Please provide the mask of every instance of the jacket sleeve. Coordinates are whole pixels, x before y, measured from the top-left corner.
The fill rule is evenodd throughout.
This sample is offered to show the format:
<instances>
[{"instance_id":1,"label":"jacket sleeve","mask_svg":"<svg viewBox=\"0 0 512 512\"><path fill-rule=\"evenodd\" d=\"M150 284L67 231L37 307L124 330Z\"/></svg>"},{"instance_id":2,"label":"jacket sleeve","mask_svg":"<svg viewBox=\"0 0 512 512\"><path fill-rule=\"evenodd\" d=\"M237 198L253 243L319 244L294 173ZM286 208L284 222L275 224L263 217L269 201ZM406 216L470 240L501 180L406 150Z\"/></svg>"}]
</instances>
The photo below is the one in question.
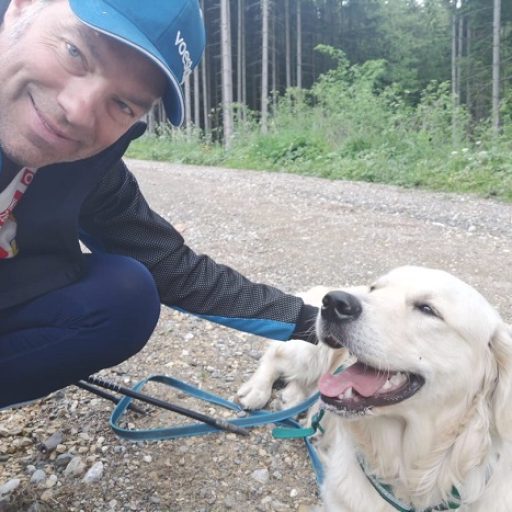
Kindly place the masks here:
<instances>
[{"instance_id":1,"label":"jacket sleeve","mask_svg":"<svg viewBox=\"0 0 512 512\"><path fill-rule=\"evenodd\" d=\"M135 178L128 170L123 162L119 161L104 177L95 190L86 200L81 210L80 227L85 241L108 252L130 256L144 264L154 277L162 303L167 305L233 328L273 339L284 340L295 338L314 341L313 329L317 308L304 304L301 299L264 284L254 283L226 265L218 264L206 255L198 254L186 245L182 236L175 228L151 209L142 195Z\"/></svg>"}]
</instances>

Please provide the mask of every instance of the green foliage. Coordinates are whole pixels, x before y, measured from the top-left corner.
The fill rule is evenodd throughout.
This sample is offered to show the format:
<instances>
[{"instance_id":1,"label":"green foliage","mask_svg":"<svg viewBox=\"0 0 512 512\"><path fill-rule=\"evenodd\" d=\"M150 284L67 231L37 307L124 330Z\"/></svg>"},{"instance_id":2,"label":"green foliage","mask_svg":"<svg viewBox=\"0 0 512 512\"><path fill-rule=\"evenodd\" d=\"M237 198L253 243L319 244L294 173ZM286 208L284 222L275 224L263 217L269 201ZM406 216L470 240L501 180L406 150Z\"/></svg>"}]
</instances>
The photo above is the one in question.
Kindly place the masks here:
<instances>
[{"instance_id":1,"label":"green foliage","mask_svg":"<svg viewBox=\"0 0 512 512\"><path fill-rule=\"evenodd\" d=\"M146 135L132 142L127 153L127 157L134 158L161 161L172 161L178 163L188 164L219 165L224 159L224 151L222 147L205 139L197 129L189 132L173 129L167 126L160 128L159 133L152 135Z\"/></svg>"},{"instance_id":2,"label":"green foliage","mask_svg":"<svg viewBox=\"0 0 512 512\"><path fill-rule=\"evenodd\" d=\"M407 187L421 187L439 190L471 192L512 201L512 119L508 118L508 98L504 103L503 118L508 120L501 137L496 139L485 121L472 128L472 139L468 138L470 118L463 108L453 106L449 84L430 82L413 103L410 98L411 93L397 85L386 86L382 80L387 71L387 63L381 60L369 61L359 65L351 65L341 51L323 46L317 49L336 60L337 66L320 77L310 91L291 89L280 98L270 120L268 133L263 134L255 120L245 113L244 121L239 119L231 148L227 150L201 137L199 133L163 130L157 137L140 139L132 145L129 155L141 158L161 159L184 163L205 164L301 173L333 179L346 179L395 184Z\"/></svg>"}]
</instances>

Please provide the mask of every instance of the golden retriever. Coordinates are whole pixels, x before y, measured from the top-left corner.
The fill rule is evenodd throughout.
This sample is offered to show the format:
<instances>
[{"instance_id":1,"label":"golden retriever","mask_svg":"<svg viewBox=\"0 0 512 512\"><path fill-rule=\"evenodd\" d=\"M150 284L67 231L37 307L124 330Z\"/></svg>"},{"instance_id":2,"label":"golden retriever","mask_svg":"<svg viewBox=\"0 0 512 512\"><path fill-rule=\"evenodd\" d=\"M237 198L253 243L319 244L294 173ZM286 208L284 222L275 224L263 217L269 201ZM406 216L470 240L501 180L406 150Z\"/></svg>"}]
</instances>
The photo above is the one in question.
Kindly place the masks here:
<instances>
[{"instance_id":1,"label":"golden retriever","mask_svg":"<svg viewBox=\"0 0 512 512\"><path fill-rule=\"evenodd\" d=\"M325 462L325 479L321 490L322 510L329 512L392 512L396 510L424 511L447 510L451 504L460 512L512 512L512 341L509 327L491 305L472 287L444 271L408 266L396 268L369 286L329 291L317 287L308 297L321 306L316 326L319 345L296 341L280 344L273 342L265 353L255 374L239 390L239 400L247 409L260 408L269 400L275 380L282 377L289 383L282 394L286 406L293 405L320 389L320 407L328 411L321 423L326 432L318 445ZM391 505L375 487L376 483L387 487L397 505ZM352 364L343 373L333 373L345 360Z\"/></svg>"}]
</instances>

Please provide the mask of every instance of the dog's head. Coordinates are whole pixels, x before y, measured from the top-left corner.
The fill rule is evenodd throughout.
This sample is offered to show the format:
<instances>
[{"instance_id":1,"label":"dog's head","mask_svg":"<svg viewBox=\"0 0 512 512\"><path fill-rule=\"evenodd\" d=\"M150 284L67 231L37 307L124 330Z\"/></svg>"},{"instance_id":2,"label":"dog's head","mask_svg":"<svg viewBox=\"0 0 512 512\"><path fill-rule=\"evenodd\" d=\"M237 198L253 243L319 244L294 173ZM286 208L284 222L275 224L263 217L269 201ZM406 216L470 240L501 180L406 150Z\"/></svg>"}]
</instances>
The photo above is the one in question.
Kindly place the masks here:
<instances>
[{"instance_id":1,"label":"dog's head","mask_svg":"<svg viewBox=\"0 0 512 512\"><path fill-rule=\"evenodd\" d=\"M430 269L409 266L398 268L378 279L370 286L349 291L332 291L325 295L317 322L317 333L320 340L334 348L346 346L357 359L356 363L340 374L324 376L320 381L320 390L325 407L345 416L401 414L410 407L434 409L459 406L462 400L465 408L482 406L474 403L480 395L494 413L496 430L503 434L508 431L512 436L512 342L509 329L494 308L472 287L446 272Z\"/></svg>"}]
</instances>

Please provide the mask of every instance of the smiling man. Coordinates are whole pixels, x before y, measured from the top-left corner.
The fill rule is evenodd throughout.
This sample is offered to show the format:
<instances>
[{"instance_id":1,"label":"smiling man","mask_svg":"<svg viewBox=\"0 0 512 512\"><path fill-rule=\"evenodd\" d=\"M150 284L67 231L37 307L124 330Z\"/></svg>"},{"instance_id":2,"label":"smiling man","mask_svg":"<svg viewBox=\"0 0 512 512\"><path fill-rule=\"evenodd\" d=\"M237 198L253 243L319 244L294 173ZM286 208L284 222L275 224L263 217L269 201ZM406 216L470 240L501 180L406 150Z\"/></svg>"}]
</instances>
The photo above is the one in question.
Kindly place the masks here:
<instances>
[{"instance_id":1,"label":"smiling man","mask_svg":"<svg viewBox=\"0 0 512 512\"><path fill-rule=\"evenodd\" d=\"M162 99L170 122L179 127L185 114L181 84L201 59L205 41L203 18L196 0L0 0L0 380L0 408L40 397L130 357L144 346L158 321L161 303L228 326L278 340L297 338L316 341L311 332L317 309L304 304L301 299L266 285L254 283L232 269L190 250L179 233L149 207L121 157L132 139L143 134L145 127L139 120L157 100ZM82 254L80 239L91 248L92 254Z\"/></svg>"},{"instance_id":2,"label":"smiling man","mask_svg":"<svg viewBox=\"0 0 512 512\"><path fill-rule=\"evenodd\" d=\"M0 135L5 154L17 163L31 167L39 167L57 162L81 159L98 153L111 145L137 121L165 91L166 79L161 69L140 52L112 38L108 38L80 23L67 2L51 1L46 2L13 2L5 17L0 59L2 91L0 102L2 119Z\"/></svg>"}]
</instances>

